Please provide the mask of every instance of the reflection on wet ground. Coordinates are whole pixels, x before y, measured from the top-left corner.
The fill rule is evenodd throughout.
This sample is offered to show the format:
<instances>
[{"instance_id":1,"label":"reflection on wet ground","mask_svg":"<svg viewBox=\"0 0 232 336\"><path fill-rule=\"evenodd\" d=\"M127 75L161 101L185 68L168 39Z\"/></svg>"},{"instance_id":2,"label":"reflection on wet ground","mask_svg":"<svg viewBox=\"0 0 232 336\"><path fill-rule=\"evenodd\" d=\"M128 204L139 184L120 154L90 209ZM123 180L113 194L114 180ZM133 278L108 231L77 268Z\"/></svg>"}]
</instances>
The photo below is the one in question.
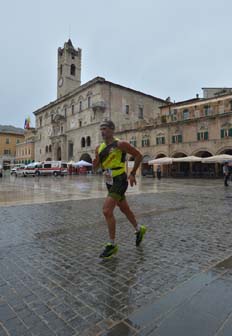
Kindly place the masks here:
<instances>
[{"instance_id":1,"label":"reflection on wet ground","mask_svg":"<svg viewBox=\"0 0 232 336\"><path fill-rule=\"evenodd\" d=\"M105 185L102 176L91 175L83 176L77 176L56 177L25 177L6 176L0 180L0 206L54 202L69 200L74 200L96 198L100 198L105 197L106 193ZM151 178L138 178L136 187L128 187L127 195L150 192L154 193L167 192L178 190L180 191L186 188L193 188L199 186L205 186L206 189L214 188L215 184L218 185L223 182L216 180L213 181L212 185L206 180L185 180L183 185L181 180L167 179L159 180ZM227 197L231 197L228 194Z\"/></svg>"},{"instance_id":2,"label":"reflection on wet ground","mask_svg":"<svg viewBox=\"0 0 232 336\"><path fill-rule=\"evenodd\" d=\"M164 335L215 335L209 330L197 329L198 334L189 333L196 326L202 325L202 316L208 316L211 327L216 328L232 311L232 291L229 284L232 283L231 260L229 259L220 266L220 262L232 254L231 205L231 187L224 188L222 180L181 180L163 179L159 181L149 178L138 179L136 188L129 188L128 200L140 223L146 225L148 229L144 240L138 249L135 245L134 230L120 211L116 208L118 254L112 259L104 262L98 257L108 239L108 234L102 213L102 199L106 194L104 183L100 176L69 176L62 178L43 177L39 178L16 178L7 176L0 180L0 336L21 335L25 336L44 335L54 336L63 335L85 336ZM184 316L192 329L172 331L175 325L181 325ZM220 294L215 297L217 290ZM218 267L211 268L218 263ZM220 312L213 308L220 308Z\"/></svg>"}]
</instances>

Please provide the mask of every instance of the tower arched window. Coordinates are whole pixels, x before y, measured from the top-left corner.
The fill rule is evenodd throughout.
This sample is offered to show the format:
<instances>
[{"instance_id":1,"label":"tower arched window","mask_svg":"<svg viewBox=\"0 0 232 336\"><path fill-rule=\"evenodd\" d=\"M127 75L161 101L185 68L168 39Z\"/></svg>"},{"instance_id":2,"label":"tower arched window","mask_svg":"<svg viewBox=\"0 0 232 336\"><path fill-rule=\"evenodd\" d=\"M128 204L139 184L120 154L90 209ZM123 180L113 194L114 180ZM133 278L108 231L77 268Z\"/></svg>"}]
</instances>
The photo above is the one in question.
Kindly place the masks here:
<instances>
[{"instance_id":1,"label":"tower arched window","mask_svg":"<svg viewBox=\"0 0 232 336\"><path fill-rule=\"evenodd\" d=\"M52 152L52 145L49 145L49 152Z\"/></svg>"},{"instance_id":2,"label":"tower arched window","mask_svg":"<svg viewBox=\"0 0 232 336\"><path fill-rule=\"evenodd\" d=\"M74 64L71 64L70 73L72 76L75 76L76 68Z\"/></svg>"},{"instance_id":3,"label":"tower arched window","mask_svg":"<svg viewBox=\"0 0 232 336\"><path fill-rule=\"evenodd\" d=\"M91 140L90 136L87 136L86 140L86 144L87 146L91 146Z\"/></svg>"},{"instance_id":4,"label":"tower arched window","mask_svg":"<svg viewBox=\"0 0 232 336\"><path fill-rule=\"evenodd\" d=\"M46 146L45 151L47 154L48 152L48 146Z\"/></svg>"},{"instance_id":5,"label":"tower arched window","mask_svg":"<svg viewBox=\"0 0 232 336\"><path fill-rule=\"evenodd\" d=\"M81 147L85 147L85 139L86 138L82 137L81 142Z\"/></svg>"}]
</instances>

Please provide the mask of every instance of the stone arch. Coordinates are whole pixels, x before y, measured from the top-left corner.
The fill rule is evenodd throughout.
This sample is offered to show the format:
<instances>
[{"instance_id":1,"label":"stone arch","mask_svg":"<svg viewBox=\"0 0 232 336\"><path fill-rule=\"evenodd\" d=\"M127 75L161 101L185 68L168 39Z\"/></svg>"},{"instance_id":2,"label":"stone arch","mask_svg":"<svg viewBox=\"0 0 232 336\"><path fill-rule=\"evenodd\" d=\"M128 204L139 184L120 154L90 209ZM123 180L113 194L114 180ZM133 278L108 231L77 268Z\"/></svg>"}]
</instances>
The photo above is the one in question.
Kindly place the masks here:
<instances>
[{"instance_id":1,"label":"stone arch","mask_svg":"<svg viewBox=\"0 0 232 336\"><path fill-rule=\"evenodd\" d=\"M223 154L225 154L232 155L232 147L226 146L217 151L216 155Z\"/></svg>"},{"instance_id":2,"label":"stone arch","mask_svg":"<svg viewBox=\"0 0 232 336\"><path fill-rule=\"evenodd\" d=\"M152 158L149 154L145 154L143 157L141 165L141 170L142 176L151 175L153 176L153 165L149 165L148 162L153 159Z\"/></svg>"},{"instance_id":3,"label":"stone arch","mask_svg":"<svg viewBox=\"0 0 232 336\"><path fill-rule=\"evenodd\" d=\"M84 100L84 97L81 95L79 96L77 101L79 102Z\"/></svg>"},{"instance_id":4,"label":"stone arch","mask_svg":"<svg viewBox=\"0 0 232 336\"><path fill-rule=\"evenodd\" d=\"M158 153L155 158L156 159L161 158L169 156L163 153Z\"/></svg>"},{"instance_id":5,"label":"stone arch","mask_svg":"<svg viewBox=\"0 0 232 336\"><path fill-rule=\"evenodd\" d=\"M174 158L179 158L188 156L187 153L181 152L175 152L170 156Z\"/></svg>"},{"instance_id":6,"label":"stone arch","mask_svg":"<svg viewBox=\"0 0 232 336\"><path fill-rule=\"evenodd\" d=\"M199 148L201 149L196 150L193 155L204 158L212 156L213 154L208 151L208 150L204 148Z\"/></svg>"},{"instance_id":7,"label":"stone arch","mask_svg":"<svg viewBox=\"0 0 232 336\"><path fill-rule=\"evenodd\" d=\"M188 162L173 162L171 166L171 175L177 177L187 177L190 175L191 167L190 163ZM188 156L186 153L182 152L178 152L176 151L170 156L173 158L180 158Z\"/></svg>"},{"instance_id":8,"label":"stone arch","mask_svg":"<svg viewBox=\"0 0 232 336\"><path fill-rule=\"evenodd\" d=\"M87 162L92 163L92 160L91 156L87 153L83 153L80 158L80 160L83 160Z\"/></svg>"},{"instance_id":9,"label":"stone arch","mask_svg":"<svg viewBox=\"0 0 232 336\"><path fill-rule=\"evenodd\" d=\"M197 178L214 176L215 174L215 164L213 163L207 163L197 162L193 162L191 166L192 171L191 172L192 177L197 177ZM205 158L212 156L213 154L209 152L206 148L201 148L195 151L194 151L193 155L200 157Z\"/></svg>"}]
</instances>

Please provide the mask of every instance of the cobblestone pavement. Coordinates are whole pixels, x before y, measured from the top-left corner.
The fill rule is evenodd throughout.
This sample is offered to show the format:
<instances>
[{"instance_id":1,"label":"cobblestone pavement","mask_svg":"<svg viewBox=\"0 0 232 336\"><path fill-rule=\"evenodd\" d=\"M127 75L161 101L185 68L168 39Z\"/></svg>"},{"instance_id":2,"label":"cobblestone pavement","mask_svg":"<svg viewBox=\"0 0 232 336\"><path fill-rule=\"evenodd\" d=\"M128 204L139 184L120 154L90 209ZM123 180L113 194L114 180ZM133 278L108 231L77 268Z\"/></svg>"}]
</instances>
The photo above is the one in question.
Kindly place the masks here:
<instances>
[{"instance_id":1,"label":"cobblestone pavement","mask_svg":"<svg viewBox=\"0 0 232 336\"><path fill-rule=\"evenodd\" d=\"M147 178L141 181L134 192L129 192L128 200L140 223L147 225L148 231L144 241L139 248L135 247L135 239L133 230L120 212L116 209L117 225L117 241L119 245L119 253L110 261L100 261L98 256L108 238L107 231L101 212L104 193L101 177L93 177L85 183L84 178L58 179L50 185L50 178L46 178L40 182L30 179L17 179L8 178L0 182L0 219L0 336L29 335L77 335L106 335L112 327L151 302L155 302L176 287L214 265L232 254L231 205L232 187L225 188L221 180L158 180ZM14 207L6 190L17 190L22 188L22 203L37 203L35 204L20 204L19 196ZM40 199L30 201L25 196L26 189L39 191ZM84 182L84 193L70 191L71 185ZM57 187L52 191L51 187L55 182ZM129 330L124 335L135 334ZM62 202L62 190L66 196ZM65 181L69 189L65 190ZM49 200L45 195L50 194ZM61 195L57 201L57 194Z\"/></svg>"}]
</instances>

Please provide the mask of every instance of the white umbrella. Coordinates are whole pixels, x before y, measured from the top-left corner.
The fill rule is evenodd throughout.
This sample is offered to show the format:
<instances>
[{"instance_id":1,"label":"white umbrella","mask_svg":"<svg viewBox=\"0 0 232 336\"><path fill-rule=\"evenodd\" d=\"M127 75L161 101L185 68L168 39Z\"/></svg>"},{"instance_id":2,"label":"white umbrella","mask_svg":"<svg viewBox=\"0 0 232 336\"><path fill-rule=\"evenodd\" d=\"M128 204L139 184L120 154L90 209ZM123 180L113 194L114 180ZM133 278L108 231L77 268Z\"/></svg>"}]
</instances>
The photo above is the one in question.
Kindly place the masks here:
<instances>
[{"instance_id":1,"label":"white umbrella","mask_svg":"<svg viewBox=\"0 0 232 336\"><path fill-rule=\"evenodd\" d=\"M173 160L172 158L173 162L198 162L202 161L202 158L194 156L187 156L185 157L173 158Z\"/></svg>"},{"instance_id":2,"label":"white umbrella","mask_svg":"<svg viewBox=\"0 0 232 336\"><path fill-rule=\"evenodd\" d=\"M173 158L167 157L163 157L161 158L155 159L148 161L149 166L150 165L155 164L171 164L173 160L171 159Z\"/></svg>"},{"instance_id":3,"label":"white umbrella","mask_svg":"<svg viewBox=\"0 0 232 336\"><path fill-rule=\"evenodd\" d=\"M221 155L210 156L212 157L203 158L202 161L204 163L221 163L232 160L232 155L224 154L219 154Z\"/></svg>"},{"instance_id":4,"label":"white umbrella","mask_svg":"<svg viewBox=\"0 0 232 336\"><path fill-rule=\"evenodd\" d=\"M79 161L74 163L73 165L79 167L83 167L92 166L92 164L86 161L82 160Z\"/></svg>"}]
</instances>

